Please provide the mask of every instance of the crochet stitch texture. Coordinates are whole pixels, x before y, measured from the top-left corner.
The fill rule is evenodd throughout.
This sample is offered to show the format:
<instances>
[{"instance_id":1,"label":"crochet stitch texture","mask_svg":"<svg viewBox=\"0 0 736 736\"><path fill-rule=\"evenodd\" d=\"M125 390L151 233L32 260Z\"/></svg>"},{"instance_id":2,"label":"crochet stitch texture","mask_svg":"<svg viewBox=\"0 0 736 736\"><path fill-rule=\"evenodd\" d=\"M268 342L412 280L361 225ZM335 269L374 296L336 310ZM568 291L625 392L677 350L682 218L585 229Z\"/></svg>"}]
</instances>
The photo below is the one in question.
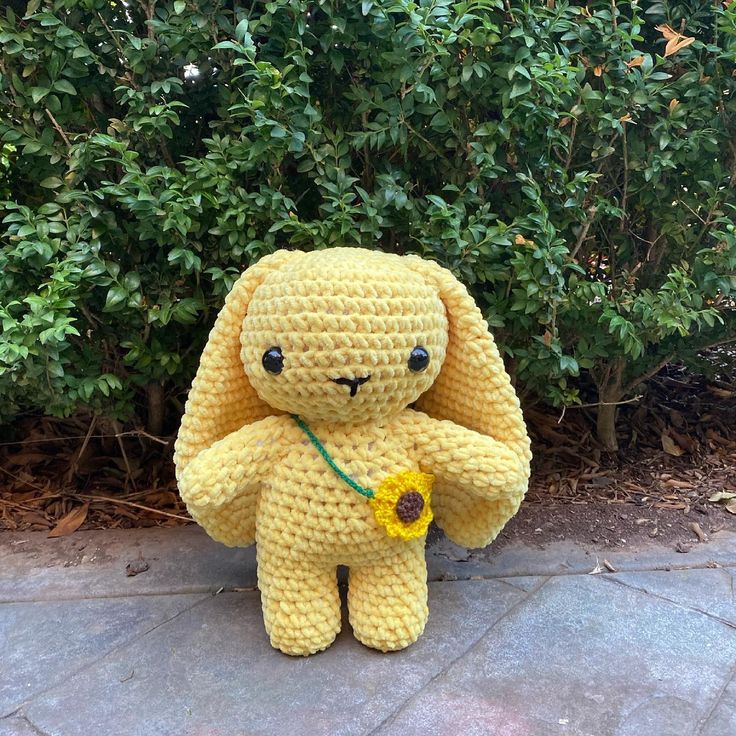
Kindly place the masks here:
<instances>
[{"instance_id":1,"label":"crochet stitch texture","mask_svg":"<svg viewBox=\"0 0 736 736\"><path fill-rule=\"evenodd\" d=\"M415 256L400 256L354 248L333 248L313 252L279 251L246 270L228 296L212 330L190 392L174 452L180 493L193 517L215 539L233 547L257 543L258 578L266 630L273 646L290 655L307 655L329 647L342 626L335 568L349 566L348 609L354 634L362 643L383 651L402 649L420 637L428 616L424 535L408 541L388 535L376 520L367 499L348 487L335 473L290 416L299 415L341 469L364 488L376 488L386 477L409 471L433 474L432 509L436 523L458 544L479 548L491 542L518 508L527 487L531 453L519 403L484 319L463 285L447 270ZM264 367L263 355L274 347L283 355L283 369L276 374ZM429 363L419 371L409 368L409 357L417 346L429 353Z\"/></svg>"}]
</instances>

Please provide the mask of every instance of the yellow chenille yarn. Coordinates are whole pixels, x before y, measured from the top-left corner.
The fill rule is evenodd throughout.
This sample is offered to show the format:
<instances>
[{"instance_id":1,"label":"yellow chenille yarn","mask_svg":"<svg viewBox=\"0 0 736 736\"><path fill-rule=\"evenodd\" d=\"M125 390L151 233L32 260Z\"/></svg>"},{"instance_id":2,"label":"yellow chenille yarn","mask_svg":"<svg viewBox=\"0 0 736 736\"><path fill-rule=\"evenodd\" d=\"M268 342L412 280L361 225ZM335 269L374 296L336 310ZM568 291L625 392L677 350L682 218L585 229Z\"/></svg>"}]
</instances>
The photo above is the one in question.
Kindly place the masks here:
<instances>
[{"instance_id":1,"label":"yellow chenille yarn","mask_svg":"<svg viewBox=\"0 0 736 736\"><path fill-rule=\"evenodd\" d=\"M385 651L405 648L421 635L428 615L424 535L411 539L390 536L373 515L372 503L339 478L290 415L299 415L342 471L363 488L378 490L386 479L409 471L434 475L431 503L436 522L455 542L473 548L488 545L518 508L527 487L530 457L529 442L517 399L487 326L466 289L445 269L415 256L400 256L354 248L335 248L307 253L280 250L249 268L232 289L211 333L189 396L176 445L175 459L180 492L191 514L213 538L233 547L257 543L258 578L266 629L274 646L289 654L306 655L329 647L342 625L335 567L349 566L348 608L354 635L366 645ZM276 346L283 353L283 369L277 376L264 369L262 355ZM429 365L418 373L409 369L407 360L418 345L430 353ZM350 380L371 376L355 390L335 382L338 377Z\"/></svg>"}]
</instances>

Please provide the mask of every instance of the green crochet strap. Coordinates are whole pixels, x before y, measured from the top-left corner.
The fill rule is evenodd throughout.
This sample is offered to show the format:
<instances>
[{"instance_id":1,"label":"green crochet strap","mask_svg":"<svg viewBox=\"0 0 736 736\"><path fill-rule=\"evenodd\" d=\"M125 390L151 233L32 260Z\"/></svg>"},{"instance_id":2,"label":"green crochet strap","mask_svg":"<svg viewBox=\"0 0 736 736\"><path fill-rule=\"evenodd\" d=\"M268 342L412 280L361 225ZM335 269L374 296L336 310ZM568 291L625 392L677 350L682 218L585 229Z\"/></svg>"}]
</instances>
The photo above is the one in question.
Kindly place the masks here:
<instances>
[{"instance_id":1,"label":"green crochet strap","mask_svg":"<svg viewBox=\"0 0 736 736\"><path fill-rule=\"evenodd\" d=\"M295 422L306 435L312 444L317 450L332 470L337 474L339 478L354 490L365 497L372 499L375 495L374 491L363 487L354 481L341 469L337 465L319 440L310 429L306 423L297 415L291 415Z\"/></svg>"}]
</instances>

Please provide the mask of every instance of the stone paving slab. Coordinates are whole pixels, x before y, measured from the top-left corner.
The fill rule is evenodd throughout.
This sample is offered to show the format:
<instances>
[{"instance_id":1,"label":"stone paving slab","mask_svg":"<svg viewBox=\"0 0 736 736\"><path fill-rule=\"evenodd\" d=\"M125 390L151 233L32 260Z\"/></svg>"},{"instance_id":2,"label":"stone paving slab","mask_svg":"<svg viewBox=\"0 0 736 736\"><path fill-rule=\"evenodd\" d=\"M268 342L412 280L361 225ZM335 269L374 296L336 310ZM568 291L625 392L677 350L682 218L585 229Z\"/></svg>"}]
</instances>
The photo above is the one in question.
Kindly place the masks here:
<instances>
[{"instance_id":1,"label":"stone paving slab","mask_svg":"<svg viewBox=\"0 0 736 736\"><path fill-rule=\"evenodd\" d=\"M194 733L221 736L296 734L327 736L367 734L471 646L499 619L527 596L512 586L492 581L432 584L430 595L430 619L423 638L405 651L384 655L357 643L347 626L330 649L309 658L292 658L272 650L262 624L259 597L253 593L222 593L194 607L124 649L118 650L58 687L34 699L23 711L35 726L46 733L64 736L99 733L108 736L181 736Z\"/></svg>"},{"instance_id":2,"label":"stone paving slab","mask_svg":"<svg viewBox=\"0 0 736 736\"><path fill-rule=\"evenodd\" d=\"M44 533L0 533L0 602L169 593L204 592L221 588L255 587L255 548L231 549L213 541L196 525L170 529L163 528L78 532L67 537L48 539ZM145 573L130 577L125 570L127 563L143 559L150 565Z\"/></svg>"},{"instance_id":3,"label":"stone paving slab","mask_svg":"<svg viewBox=\"0 0 736 736\"><path fill-rule=\"evenodd\" d=\"M10 718L0 720L0 736L44 736L22 717L8 717Z\"/></svg>"},{"instance_id":4,"label":"stone paving slab","mask_svg":"<svg viewBox=\"0 0 736 736\"><path fill-rule=\"evenodd\" d=\"M428 736L736 736L736 622L733 587L736 564L736 535L719 535L685 555L654 546L620 552L558 542L542 548L517 542L470 553L434 533L429 541L430 619L425 635L408 650L384 656L355 642L347 624L331 649L307 659L286 657L270 647L262 624L253 550L226 549L194 527L82 533L51 541L41 534L0 534L0 736L247 736L292 734L344 736ZM150 569L134 577L125 576L126 563L145 559ZM588 575L604 558L621 572Z\"/></svg>"},{"instance_id":5,"label":"stone paving slab","mask_svg":"<svg viewBox=\"0 0 736 736\"><path fill-rule=\"evenodd\" d=\"M696 544L685 554L675 552L673 548L654 543L620 548L599 548L595 545L561 541L540 546L517 541L506 543L501 547L493 544L484 549L469 551L452 543L441 535L434 536L428 546L428 563L431 574L435 563L438 567L434 574L448 572L460 575L476 575L502 577L564 575L588 573L606 560L618 571L668 570L702 568L718 565L722 567L736 567L736 534L725 530L712 535L708 543Z\"/></svg>"},{"instance_id":6,"label":"stone paving slab","mask_svg":"<svg viewBox=\"0 0 736 736\"><path fill-rule=\"evenodd\" d=\"M692 569L690 570L675 570L667 572L643 572L621 573L607 577L620 583L669 600L697 611L703 612L730 623L736 628L736 583L730 569Z\"/></svg>"},{"instance_id":7,"label":"stone paving slab","mask_svg":"<svg viewBox=\"0 0 736 736\"><path fill-rule=\"evenodd\" d=\"M733 736L736 732L736 673L724 691L723 696L715 706L705 722L701 731L697 736Z\"/></svg>"},{"instance_id":8,"label":"stone paving slab","mask_svg":"<svg viewBox=\"0 0 736 736\"><path fill-rule=\"evenodd\" d=\"M0 601L24 601L146 594L212 592L220 589L253 588L256 584L255 549L228 548L211 540L201 528L193 525L171 529L145 529L79 532L66 538L48 539L44 533L0 533ZM544 548L519 542L472 551L459 547L436 532L430 536L427 552L428 574L431 581L523 577L589 573L604 558L621 571L705 568L713 564L736 567L736 534L723 532L713 536L709 543L695 546L689 554L676 554L669 548L653 545L631 550L598 550L592 545L576 545L569 542L553 543ZM144 559L150 566L144 574L128 577L125 573L126 563Z\"/></svg>"},{"instance_id":9,"label":"stone paving slab","mask_svg":"<svg viewBox=\"0 0 736 736\"><path fill-rule=\"evenodd\" d=\"M736 662L736 631L716 620L595 576L555 577L489 631L476 646L418 694L376 733L382 736L397 736L409 733L526 736L694 736L716 704Z\"/></svg>"},{"instance_id":10,"label":"stone paving slab","mask_svg":"<svg viewBox=\"0 0 736 736\"><path fill-rule=\"evenodd\" d=\"M0 717L11 712L40 691L66 680L81 668L171 619L203 598L200 594L171 596L141 596L128 598L79 601L58 601L39 603L8 603L0 606Z\"/></svg>"}]
</instances>

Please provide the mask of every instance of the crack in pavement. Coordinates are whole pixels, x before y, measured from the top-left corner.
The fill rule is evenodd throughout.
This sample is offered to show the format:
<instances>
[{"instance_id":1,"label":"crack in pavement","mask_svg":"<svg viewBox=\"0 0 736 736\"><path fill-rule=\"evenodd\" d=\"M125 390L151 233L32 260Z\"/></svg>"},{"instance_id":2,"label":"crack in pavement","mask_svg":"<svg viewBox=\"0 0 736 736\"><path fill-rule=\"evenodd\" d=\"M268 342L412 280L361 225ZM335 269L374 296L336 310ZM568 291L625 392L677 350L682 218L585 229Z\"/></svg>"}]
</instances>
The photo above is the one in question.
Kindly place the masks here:
<instances>
[{"instance_id":1,"label":"crack in pavement","mask_svg":"<svg viewBox=\"0 0 736 736\"><path fill-rule=\"evenodd\" d=\"M508 581L508 580L499 578L494 580L493 582L502 583L511 587L515 590L524 592L528 594L539 589L542 585L550 580L552 576L518 576L521 577L528 577L541 579L542 582L536 587L528 588L523 588L520 586Z\"/></svg>"},{"instance_id":2,"label":"crack in pavement","mask_svg":"<svg viewBox=\"0 0 736 736\"><path fill-rule=\"evenodd\" d=\"M700 736L725 696L727 689L736 677L736 664L731 672L725 683L716 697L713 705L700 722L693 736Z\"/></svg>"},{"instance_id":3,"label":"crack in pavement","mask_svg":"<svg viewBox=\"0 0 736 736\"><path fill-rule=\"evenodd\" d=\"M391 724L409 704L424 692L428 687L442 676L457 662L468 654L484 640L494 628L524 604L545 586L552 579L548 577L528 592L497 619L473 642L462 652L443 667L422 686L403 701L385 718L372 730L365 736L374 736L380 729Z\"/></svg>"},{"instance_id":4,"label":"crack in pavement","mask_svg":"<svg viewBox=\"0 0 736 736\"><path fill-rule=\"evenodd\" d=\"M116 645L97 657L81 665L77 669L67 673L33 693L16 706L13 713L21 712L27 718L23 712L26 706L30 705L41 696L57 687L64 682L80 674L86 670L94 666L113 653L130 646L160 627L165 625L197 606L209 600L212 596L206 595L195 601L178 612L139 634Z\"/></svg>"},{"instance_id":5,"label":"crack in pavement","mask_svg":"<svg viewBox=\"0 0 736 736\"><path fill-rule=\"evenodd\" d=\"M22 708L19 708L6 716L0 717L0 722L4 721L8 723L17 722L22 722L26 724L35 735L40 736L51 736L49 734L38 727L22 712Z\"/></svg>"},{"instance_id":6,"label":"crack in pavement","mask_svg":"<svg viewBox=\"0 0 736 736\"><path fill-rule=\"evenodd\" d=\"M602 580L643 594L666 602L681 609L700 614L718 622L732 629L736 629L736 623L722 618L717 615L693 606L676 601L668 597L625 582L616 578L616 573L599 575Z\"/></svg>"},{"instance_id":7,"label":"crack in pavement","mask_svg":"<svg viewBox=\"0 0 736 736\"><path fill-rule=\"evenodd\" d=\"M58 595L51 591L46 595L19 597L0 596L0 605L19 603L65 602L120 598L210 594L222 588L222 592L236 592L257 591L257 587L253 585L234 586L211 583L207 585L185 585L179 588L141 591L127 590L116 593L109 593L69 595L62 592ZM478 579L486 580L511 579L517 577L562 577L588 574L589 570L587 560L584 566L575 561L567 565L568 569L533 569L487 570L479 569L474 565L491 566L495 565L495 560L475 561L472 557L467 560L456 560L461 564L468 564L472 569L458 573L456 569L433 574L428 578L428 582L443 582L466 581ZM663 572L705 569L711 569L714 565L732 575L736 572L736 560L724 562L705 561L695 564L674 564L670 563L630 564L614 561L618 572ZM434 553L435 559L440 558L444 560L453 561L451 557L441 553ZM4 586L9 581L3 580Z\"/></svg>"},{"instance_id":8,"label":"crack in pavement","mask_svg":"<svg viewBox=\"0 0 736 736\"><path fill-rule=\"evenodd\" d=\"M256 586L222 586L210 585L208 586L195 586L174 590L134 592L74 596L70 597L59 597L53 596L37 598L0 599L0 605L27 604L87 601L92 600L112 600L124 598L151 597L161 597L187 595L214 595L220 592L231 592L235 593L259 591Z\"/></svg>"},{"instance_id":9,"label":"crack in pavement","mask_svg":"<svg viewBox=\"0 0 736 736\"><path fill-rule=\"evenodd\" d=\"M32 730L32 731L40 736L51 736L48 732L44 731L40 728L28 718L25 714L21 714L22 721L25 721Z\"/></svg>"}]
</instances>

